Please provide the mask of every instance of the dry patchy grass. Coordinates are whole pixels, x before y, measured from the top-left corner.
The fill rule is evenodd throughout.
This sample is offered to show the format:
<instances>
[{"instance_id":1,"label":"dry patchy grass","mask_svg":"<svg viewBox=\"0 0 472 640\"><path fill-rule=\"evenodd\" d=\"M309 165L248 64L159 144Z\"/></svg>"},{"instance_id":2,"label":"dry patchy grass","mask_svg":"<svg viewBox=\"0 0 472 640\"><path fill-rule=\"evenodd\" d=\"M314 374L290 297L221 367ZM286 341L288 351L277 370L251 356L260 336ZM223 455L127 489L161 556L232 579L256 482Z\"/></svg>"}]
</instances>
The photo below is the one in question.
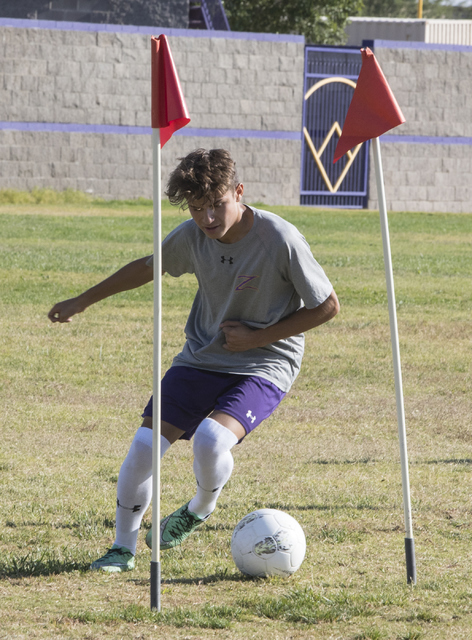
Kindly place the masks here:
<instances>
[{"instance_id":1,"label":"dry patchy grass","mask_svg":"<svg viewBox=\"0 0 472 640\"><path fill-rule=\"evenodd\" d=\"M0 339L4 366L0 387L2 407L0 570L1 618L0 638L99 638L254 639L433 640L468 640L472 624L470 479L472 467L471 416L470 246L467 216L395 215L391 221L405 399L418 580L416 587L407 587L404 563L402 492L388 324L377 220L371 212L281 211L302 227L339 293L343 311L333 322L308 335L304 369L280 409L234 451L235 471L211 520L181 548L162 554L162 613L149 611L149 555L143 540L152 516L146 513L134 573L114 576L88 573L88 565L112 542L117 474L149 395L152 373L152 286L101 303L66 326L49 325L45 314L55 301L88 287L122 262L149 252L150 209L144 205L129 208L29 205L0 207L3 228ZM234 525L244 514L260 506L286 509L303 525L308 541L306 561L291 579L250 580L239 574L231 560L230 539ZM164 280L164 367L182 343L186 314L195 288L191 278ZM193 493L192 452L187 443L180 442L165 457L162 469L162 510L174 510ZM169 230L182 216L166 212L164 223ZM140 243L136 230L144 230Z\"/></svg>"}]
</instances>

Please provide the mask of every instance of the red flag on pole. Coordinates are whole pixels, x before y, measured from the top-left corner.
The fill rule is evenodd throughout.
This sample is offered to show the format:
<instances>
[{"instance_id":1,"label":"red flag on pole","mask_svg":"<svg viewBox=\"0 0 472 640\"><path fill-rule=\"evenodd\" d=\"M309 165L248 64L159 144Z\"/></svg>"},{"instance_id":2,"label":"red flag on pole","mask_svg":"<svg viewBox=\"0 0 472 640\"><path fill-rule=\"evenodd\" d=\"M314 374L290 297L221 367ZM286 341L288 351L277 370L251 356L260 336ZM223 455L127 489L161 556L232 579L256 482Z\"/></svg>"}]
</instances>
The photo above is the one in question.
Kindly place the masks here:
<instances>
[{"instance_id":1,"label":"red flag on pole","mask_svg":"<svg viewBox=\"0 0 472 640\"><path fill-rule=\"evenodd\" d=\"M162 326L162 296L161 281L162 267L161 164L161 149L175 132L189 123L190 119L170 49L165 35L151 38L151 111L153 162L154 252L153 274L154 278L154 322L153 389L154 406L152 426L152 500L153 504L152 525L152 550L150 583L151 609L160 611L160 594L161 584L159 531L160 513L160 484L161 398L160 394Z\"/></svg>"},{"instance_id":2,"label":"red flag on pole","mask_svg":"<svg viewBox=\"0 0 472 640\"><path fill-rule=\"evenodd\" d=\"M362 65L352 100L347 113L342 132L334 153L334 163L352 148L372 138L376 138L393 128L405 122L405 118L372 51L368 48L361 49L362 59Z\"/></svg>"},{"instance_id":3,"label":"red flag on pole","mask_svg":"<svg viewBox=\"0 0 472 640\"><path fill-rule=\"evenodd\" d=\"M151 37L151 69L152 77L151 100L151 113L152 129L160 129L160 143L162 148L175 132L190 122L190 118L168 42L165 34L158 37Z\"/></svg>"}]
</instances>

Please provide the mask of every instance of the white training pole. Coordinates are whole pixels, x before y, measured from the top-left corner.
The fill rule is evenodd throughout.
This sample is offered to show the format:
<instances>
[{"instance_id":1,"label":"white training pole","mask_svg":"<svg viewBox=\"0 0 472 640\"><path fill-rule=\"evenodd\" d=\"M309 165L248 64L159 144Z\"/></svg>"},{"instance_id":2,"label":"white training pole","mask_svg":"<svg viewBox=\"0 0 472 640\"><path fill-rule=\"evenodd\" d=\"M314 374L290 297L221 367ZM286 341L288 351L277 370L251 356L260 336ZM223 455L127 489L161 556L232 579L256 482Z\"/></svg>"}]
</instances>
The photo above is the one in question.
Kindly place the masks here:
<instances>
[{"instance_id":1,"label":"white training pole","mask_svg":"<svg viewBox=\"0 0 472 640\"><path fill-rule=\"evenodd\" d=\"M405 519L405 545L407 576L408 583L416 584L416 568L412 522L407 447L400 356L392 264L389 235L386 201L379 138L372 139L376 179L382 235L385 270L387 290L394 372L398 429L402 476L403 499Z\"/></svg>"},{"instance_id":2,"label":"white training pole","mask_svg":"<svg viewBox=\"0 0 472 640\"><path fill-rule=\"evenodd\" d=\"M153 354L153 411L152 468L152 544L150 589L151 587L151 609L160 611L160 587L161 583L160 560L160 481L161 433L161 396L160 389L161 367L161 335L162 331L161 302L162 257L161 246L161 156L160 133L159 129L152 129L153 162L153 233L154 255L153 265L154 285L154 321Z\"/></svg>"}]
</instances>

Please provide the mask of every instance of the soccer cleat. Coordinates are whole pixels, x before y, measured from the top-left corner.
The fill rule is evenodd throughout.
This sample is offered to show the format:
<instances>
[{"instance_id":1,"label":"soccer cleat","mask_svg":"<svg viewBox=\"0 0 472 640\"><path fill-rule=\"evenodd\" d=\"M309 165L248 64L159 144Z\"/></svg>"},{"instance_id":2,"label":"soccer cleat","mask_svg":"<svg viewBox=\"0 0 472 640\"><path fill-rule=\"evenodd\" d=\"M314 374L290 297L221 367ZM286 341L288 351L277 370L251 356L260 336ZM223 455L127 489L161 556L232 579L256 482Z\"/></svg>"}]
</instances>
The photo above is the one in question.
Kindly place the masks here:
<instances>
[{"instance_id":1,"label":"soccer cleat","mask_svg":"<svg viewBox=\"0 0 472 640\"><path fill-rule=\"evenodd\" d=\"M128 548L122 546L114 545L109 549L105 555L92 563L90 567L91 570L101 570L109 572L123 572L132 570L135 566L135 562L134 555L130 552Z\"/></svg>"},{"instance_id":2,"label":"soccer cleat","mask_svg":"<svg viewBox=\"0 0 472 640\"><path fill-rule=\"evenodd\" d=\"M164 550L172 548L179 545L199 526L210 516L202 519L188 510L188 502L173 513L162 520L160 524L160 548ZM146 536L146 543L149 548L152 548L152 529L150 529Z\"/></svg>"}]
</instances>

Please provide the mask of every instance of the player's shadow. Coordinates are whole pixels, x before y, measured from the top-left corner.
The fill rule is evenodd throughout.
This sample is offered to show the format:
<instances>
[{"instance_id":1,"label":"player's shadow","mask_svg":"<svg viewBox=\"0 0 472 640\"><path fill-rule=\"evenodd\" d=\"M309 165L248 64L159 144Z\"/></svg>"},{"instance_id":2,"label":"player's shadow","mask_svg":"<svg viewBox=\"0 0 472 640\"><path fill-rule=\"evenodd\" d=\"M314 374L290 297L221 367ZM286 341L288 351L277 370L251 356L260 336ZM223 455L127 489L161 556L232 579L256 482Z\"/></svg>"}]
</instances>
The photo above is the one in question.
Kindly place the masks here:
<instances>
[{"instance_id":1,"label":"player's shadow","mask_svg":"<svg viewBox=\"0 0 472 640\"><path fill-rule=\"evenodd\" d=\"M275 503L265 503L262 507L262 505L256 508L263 508L274 509L287 512L316 511L324 512L349 511L364 511L382 511L390 509L389 505L383 506L379 506L366 503L334 505L332 504L310 504L304 505L286 504L277 502Z\"/></svg>"},{"instance_id":2,"label":"player's shadow","mask_svg":"<svg viewBox=\"0 0 472 640\"><path fill-rule=\"evenodd\" d=\"M374 458L366 457L367 458L355 459L334 460L326 459L311 459L307 461L307 464L325 465L345 465L368 464L374 464L378 461ZM409 461L409 465L436 464L443 464L472 465L472 458L451 458L449 459L416 460Z\"/></svg>"},{"instance_id":3,"label":"player's shadow","mask_svg":"<svg viewBox=\"0 0 472 640\"><path fill-rule=\"evenodd\" d=\"M234 527L230 525L226 525L222 524L218 523L220 524L206 524L205 526L205 530L208 531L232 531Z\"/></svg>"},{"instance_id":4,"label":"player's shadow","mask_svg":"<svg viewBox=\"0 0 472 640\"><path fill-rule=\"evenodd\" d=\"M48 558L35 557L31 554L26 554L25 556L11 557L6 562L0 562L0 579L20 579L34 577L43 577L75 572L75 571L84 572L88 571L90 567L90 562L84 562L52 560Z\"/></svg>"},{"instance_id":5,"label":"player's shadow","mask_svg":"<svg viewBox=\"0 0 472 640\"><path fill-rule=\"evenodd\" d=\"M329 465L349 465L376 463L376 459L369 457L364 457L366 458L354 459L335 460L329 459L309 459L306 464Z\"/></svg>"},{"instance_id":6,"label":"player's shadow","mask_svg":"<svg viewBox=\"0 0 472 640\"><path fill-rule=\"evenodd\" d=\"M237 572L221 572L205 576L198 576L186 578L180 578L162 579L161 584L162 586L181 585L194 585L198 586L224 582L245 582L263 580L262 578L258 578L247 576ZM138 586L145 586L149 585L149 580L145 579L130 579L129 581Z\"/></svg>"},{"instance_id":7,"label":"player's shadow","mask_svg":"<svg viewBox=\"0 0 472 640\"><path fill-rule=\"evenodd\" d=\"M0 579L40 577L76 572L87 572L90 568L91 559L75 559L71 556L67 557L58 557L53 547L37 544L27 551L20 550L10 553L0 554ZM44 522L34 520L18 523L12 520L7 520L5 526L13 529L44 528ZM84 527L83 522L72 522L55 523L54 528L81 532ZM114 528L114 521L105 517L98 525L110 529Z\"/></svg>"},{"instance_id":8,"label":"player's shadow","mask_svg":"<svg viewBox=\"0 0 472 640\"><path fill-rule=\"evenodd\" d=\"M448 464L455 465L472 465L472 459L468 458L460 458L458 459L442 459L423 461L419 461L413 464L419 465L424 464L432 465L435 464L442 465L440 464L450 465Z\"/></svg>"}]
</instances>

